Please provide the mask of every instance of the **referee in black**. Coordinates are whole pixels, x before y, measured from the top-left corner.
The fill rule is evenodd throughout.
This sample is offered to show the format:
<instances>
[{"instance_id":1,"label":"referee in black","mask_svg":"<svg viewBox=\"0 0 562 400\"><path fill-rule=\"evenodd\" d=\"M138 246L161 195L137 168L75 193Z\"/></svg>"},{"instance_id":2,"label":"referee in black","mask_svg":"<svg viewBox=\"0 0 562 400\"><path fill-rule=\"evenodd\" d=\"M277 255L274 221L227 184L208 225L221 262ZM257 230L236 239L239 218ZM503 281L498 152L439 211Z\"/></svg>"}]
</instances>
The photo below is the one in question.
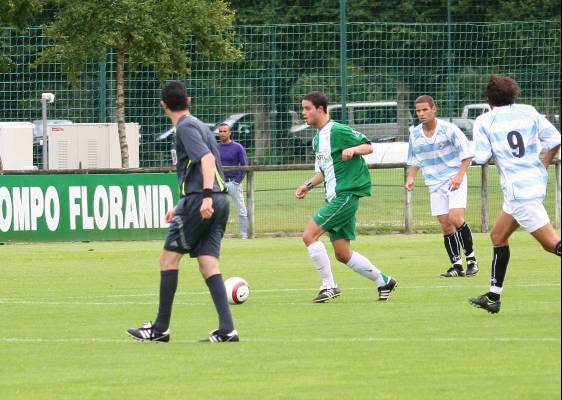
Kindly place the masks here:
<instances>
[{"instance_id":1,"label":"referee in black","mask_svg":"<svg viewBox=\"0 0 562 400\"><path fill-rule=\"evenodd\" d=\"M216 139L207 126L191 114L189 110L190 99L184 84L176 80L166 84L162 91L160 104L174 126L176 134L177 173L180 189L180 199L175 208L167 212L165 219L171 225L160 258L161 282L158 314L154 323L145 323L141 328L131 328L126 331L136 339L143 341L169 342L170 338L169 326L173 302L178 280L178 272L180 260L184 254L188 254L193 258L197 258L200 272L207 284L218 314L219 327L211 332L203 341L210 342L238 342L239 337L232 320L224 284L219 267L219 258L221 242L229 216L229 203Z\"/></svg>"}]
</instances>

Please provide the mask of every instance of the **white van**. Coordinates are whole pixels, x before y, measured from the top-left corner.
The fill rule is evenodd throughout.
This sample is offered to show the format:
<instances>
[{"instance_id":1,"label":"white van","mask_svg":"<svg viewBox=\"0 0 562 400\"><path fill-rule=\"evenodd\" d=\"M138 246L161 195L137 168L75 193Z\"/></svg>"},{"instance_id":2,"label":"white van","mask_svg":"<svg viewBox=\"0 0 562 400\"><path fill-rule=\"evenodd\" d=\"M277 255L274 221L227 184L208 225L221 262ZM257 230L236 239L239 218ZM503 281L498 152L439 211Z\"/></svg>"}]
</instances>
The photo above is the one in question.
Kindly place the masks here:
<instances>
[{"instance_id":1,"label":"white van","mask_svg":"<svg viewBox=\"0 0 562 400\"><path fill-rule=\"evenodd\" d=\"M462 111L461 118L466 119L475 119L480 115L490 111L491 109L490 105L486 103L479 103L475 104L469 104L464 106Z\"/></svg>"},{"instance_id":2,"label":"white van","mask_svg":"<svg viewBox=\"0 0 562 400\"><path fill-rule=\"evenodd\" d=\"M395 101L383 101L379 102L355 102L346 104L348 116L348 125L353 129L364 134L373 142L391 142L396 141L399 136L398 115L398 103ZM292 125L291 133L302 142L307 144L311 142L315 134L315 130L305 123ZM331 118L335 121L342 121L342 108L341 104L328 105L328 111ZM408 127L414 122L411 113L407 111L407 119L404 126Z\"/></svg>"}]
</instances>

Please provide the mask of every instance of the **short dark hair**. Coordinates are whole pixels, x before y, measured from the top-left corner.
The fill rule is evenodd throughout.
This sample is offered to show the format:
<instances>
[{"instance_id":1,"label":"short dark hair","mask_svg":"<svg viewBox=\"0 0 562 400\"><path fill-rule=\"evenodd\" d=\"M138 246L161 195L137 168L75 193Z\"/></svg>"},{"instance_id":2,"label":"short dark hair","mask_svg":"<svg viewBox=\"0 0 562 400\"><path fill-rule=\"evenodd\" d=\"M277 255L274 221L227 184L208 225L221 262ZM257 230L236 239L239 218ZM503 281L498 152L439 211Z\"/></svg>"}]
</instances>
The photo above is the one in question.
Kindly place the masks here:
<instances>
[{"instance_id":1,"label":"short dark hair","mask_svg":"<svg viewBox=\"0 0 562 400\"><path fill-rule=\"evenodd\" d=\"M219 128L225 126L223 127L227 127L229 130L229 132L232 128L231 125L225 122L221 123L218 126Z\"/></svg>"},{"instance_id":2,"label":"short dark hair","mask_svg":"<svg viewBox=\"0 0 562 400\"><path fill-rule=\"evenodd\" d=\"M166 84L162 90L161 95L161 99L167 106L171 111L180 111L185 110L189 108L187 90L185 86L182 82L178 81L171 81Z\"/></svg>"},{"instance_id":3,"label":"short dark hair","mask_svg":"<svg viewBox=\"0 0 562 400\"><path fill-rule=\"evenodd\" d=\"M303 96L302 100L307 100L311 102L314 106L316 108L318 108L323 107L325 112L327 113L328 101L328 100L325 94L321 92L317 91L313 92L311 92Z\"/></svg>"},{"instance_id":4,"label":"short dark hair","mask_svg":"<svg viewBox=\"0 0 562 400\"><path fill-rule=\"evenodd\" d=\"M432 107L436 106L435 105L435 103L433 97L429 95L421 95L423 96L419 96L415 101L415 104L422 103L427 103Z\"/></svg>"},{"instance_id":5,"label":"short dark hair","mask_svg":"<svg viewBox=\"0 0 562 400\"><path fill-rule=\"evenodd\" d=\"M514 103L520 91L520 89L516 81L510 77L499 75L491 75L491 76L485 87L484 93L488 103L493 106L501 106L510 105Z\"/></svg>"}]
</instances>

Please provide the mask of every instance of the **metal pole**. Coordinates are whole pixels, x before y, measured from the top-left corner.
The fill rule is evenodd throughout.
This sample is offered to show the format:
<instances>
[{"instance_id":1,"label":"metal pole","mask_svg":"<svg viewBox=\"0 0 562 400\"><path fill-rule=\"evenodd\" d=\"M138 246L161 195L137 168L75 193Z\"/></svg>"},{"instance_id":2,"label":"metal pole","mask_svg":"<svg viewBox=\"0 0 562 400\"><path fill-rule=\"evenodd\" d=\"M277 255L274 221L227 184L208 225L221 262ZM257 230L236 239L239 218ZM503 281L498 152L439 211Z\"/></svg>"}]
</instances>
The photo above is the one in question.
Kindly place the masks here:
<instances>
[{"instance_id":1,"label":"metal pole","mask_svg":"<svg viewBox=\"0 0 562 400\"><path fill-rule=\"evenodd\" d=\"M347 94L348 96L347 87L347 31L346 8L346 0L340 0L340 73L341 83L340 81L342 121L344 123L348 123L347 102Z\"/></svg>"},{"instance_id":2,"label":"metal pole","mask_svg":"<svg viewBox=\"0 0 562 400\"><path fill-rule=\"evenodd\" d=\"M405 192L404 213L405 233L410 234L412 233L413 224L412 201L412 192L404 188ZM406 166L404 169L404 183L406 182L408 173L408 169Z\"/></svg>"},{"instance_id":3,"label":"metal pole","mask_svg":"<svg viewBox=\"0 0 562 400\"><path fill-rule=\"evenodd\" d=\"M487 164L481 166L481 232L488 232L489 226L489 222L488 193L489 193L488 188L488 170L489 166Z\"/></svg>"},{"instance_id":4,"label":"metal pole","mask_svg":"<svg viewBox=\"0 0 562 400\"><path fill-rule=\"evenodd\" d=\"M42 159L43 163L43 169L45 170L49 169L48 166L48 135L47 128L48 130L47 115L47 101L46 97L41 99L42 111L42 115L43 137L43 155Z\"/></svg>"},{"instance_id":5,"label":"metal pole","mask_svg":"<svg viewBox=\"0 0 562 400\"><path fill-rule=\"evenodd\" d=\"M451 0L447 0L447 25L448 37L447 60L447 92L448 110L449 120L452 121L453 113L452 85L451 79L452 81L453 70L452 65L453 61L452 46L452 25L451 4Z\"/></svg>"},{"instance_id":6,"label":"metal pole","mask_svg":"<svg viewBox=\"0 0 562 400\"><path fill-rule=\"evenodd\" d=\"M248 222L249 226L248 227L248 238L252 240L255 236L255 198L254 171L250 170L246 173L247 181L247 202Z\"/></svg>"},{"instance_id":7,"label":"metal pole","mask_svg":"<svg viewBox=\"0 0 562 400\"><path fill-rule=\"evenodd\" d=\"M555 167L556 190L555 199L555 225L554 223L556 229L560 229L561 225L561 186L561 160L557 160Z\"/></svg>"},{"instance_id":8,"label":"metal pole","mask_svg":"<svg viewBox=\"0 0 562 400\"><path fill-rule=\"evenodd\" d=\"M276 45L276 28L277 27L273 26L270 36L271 60L271 100L270 127L272 133L271 154L276 162L277 150L277 109L276 98L277 94L276 89L276 52L277 54Z\"/></svg>"},{"instance_id":9,"label":"metal pole","mask_svg":"<svg viewBox=\"0 0 562 400\"><path fill-rule=\"evenodd\" d=\"M98 84L99 99L98 112L98 119L100 123L105 123L107 118L106 105L106 65L105 61L98 62L98 71L99 75Z\"/></svg>"}]
</instances>

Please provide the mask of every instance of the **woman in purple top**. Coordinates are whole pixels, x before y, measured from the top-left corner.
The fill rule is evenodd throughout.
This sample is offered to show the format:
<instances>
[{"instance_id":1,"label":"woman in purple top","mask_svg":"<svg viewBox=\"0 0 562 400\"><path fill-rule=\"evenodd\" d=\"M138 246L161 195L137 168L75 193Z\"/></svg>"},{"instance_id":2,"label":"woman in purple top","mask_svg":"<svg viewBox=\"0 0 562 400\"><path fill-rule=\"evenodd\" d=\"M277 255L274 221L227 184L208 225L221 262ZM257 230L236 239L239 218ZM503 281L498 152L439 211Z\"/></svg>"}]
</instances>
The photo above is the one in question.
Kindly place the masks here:
<instances>
[{"instance_id":1,"label":"woman in purple top","mask_svg":"<svg viewBox=\"0 0 562 400\"><path fill-rule=\"evenodd\" d=\"M243 166L248 165L248 161L245 149L241 144L232 140L231 135L232 135L231 128L228 124L221 124L219 127L219 150L222 166ZM240 235L242 239L248 239L248 221L247 210L245 205L243 189L241 184L245 174L245 171L225 171L225 179L229 194L235 203L239 217Z\"/></svg>"}]
</instances>

